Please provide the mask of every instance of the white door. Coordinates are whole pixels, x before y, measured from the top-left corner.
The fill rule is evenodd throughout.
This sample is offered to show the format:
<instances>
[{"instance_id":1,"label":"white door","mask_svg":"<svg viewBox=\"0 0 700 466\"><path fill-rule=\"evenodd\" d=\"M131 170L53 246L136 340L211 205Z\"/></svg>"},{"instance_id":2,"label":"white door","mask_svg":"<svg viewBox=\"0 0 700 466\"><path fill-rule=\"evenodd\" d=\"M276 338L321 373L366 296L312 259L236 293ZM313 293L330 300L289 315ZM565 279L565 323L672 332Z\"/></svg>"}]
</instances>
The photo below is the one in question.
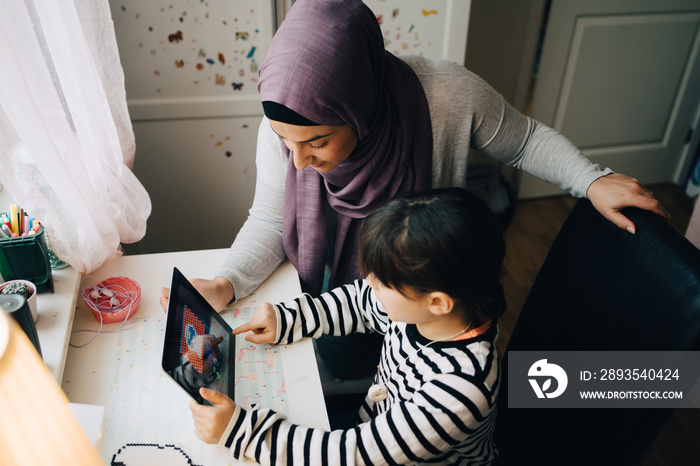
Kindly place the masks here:
<instances>
[{"instance_id":1,"label":"white door","mask_svg":"<svg viewBox=\"0 0 700 466\"><path fill-rule=\"evenodd\" d=\"M639 179L644 183L677 182L691 161L689 151L692 129L697 127L700 98L700 0L687 0L552 0L532 104L531 116L564 134L594 162ZM559 194L563 191L524 173L520 181L519 198L525 198Z\"/></svg>"}]
</instances>

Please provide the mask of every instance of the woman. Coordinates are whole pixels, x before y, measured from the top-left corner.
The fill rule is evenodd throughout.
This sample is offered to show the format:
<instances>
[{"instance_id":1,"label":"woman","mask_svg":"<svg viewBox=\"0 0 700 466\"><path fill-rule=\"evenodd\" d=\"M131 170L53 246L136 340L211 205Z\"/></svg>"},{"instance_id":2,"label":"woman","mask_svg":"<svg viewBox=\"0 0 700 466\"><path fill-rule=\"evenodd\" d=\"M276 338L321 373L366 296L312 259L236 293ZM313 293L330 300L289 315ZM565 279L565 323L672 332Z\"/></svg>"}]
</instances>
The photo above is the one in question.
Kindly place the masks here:
<instances>
[{"instance_id":1,"label":"woman","mask_svg":"<svg viewBox=\"0 0 700 466\"><path fill-rule=\"evenodd\" d=\"M256 162L258 171L255 198L248 220L233 243L229 255L213 280L193 279L193 283L218 311L237 298L247 296L288 257L298 270L304 291L314 295L359 278L357 259L358 237L364 217L400 194L466 184L467 154L471 147L557 185L578 197L587 196L601 213L619 227L634 233L634 225L618 211L630 205L669 215L650 192L633 179L593 165L564 136L516 111L488 84L458 64L415 57L398 58L385 51L381 31L373 13L359 0L300 0L295 3L273 39L260 72L259 90L265 115L259 130Z\"/></svg>"}]
</instances>

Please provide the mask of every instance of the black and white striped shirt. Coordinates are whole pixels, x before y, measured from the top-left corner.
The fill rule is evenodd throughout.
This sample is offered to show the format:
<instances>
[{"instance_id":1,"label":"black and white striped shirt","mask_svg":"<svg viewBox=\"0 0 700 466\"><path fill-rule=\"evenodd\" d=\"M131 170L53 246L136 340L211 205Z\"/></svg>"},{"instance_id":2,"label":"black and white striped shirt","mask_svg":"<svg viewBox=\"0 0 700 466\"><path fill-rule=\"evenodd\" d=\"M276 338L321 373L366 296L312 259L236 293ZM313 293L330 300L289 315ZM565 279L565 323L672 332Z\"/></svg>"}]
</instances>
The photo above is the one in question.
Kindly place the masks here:
<instances>
[{"instance_id":1,"label":"black and white striped shirt","mask_svg":"<svg viewBox=\"0 0 700 466\"><path fill-rule=\"evenodd\" d=\"M278 343L290 343L306 336L317 337L322 334L343 335L358 332L378 331L385 335L376 382L387 386L388 398L375 404L367 398L359 413L360 424L353 429L328 432L294 425L283 416L271 410L254 408L247 410L237 407L222 440L236 458L250 457L263 464L449 464L482 465L489 464L497 457L492 438L495 416L495 406L500 378L500 371L495 343L497 335L497 323L493 321L485 332L475 337L456 341L432 342L419 334L415 325L390 321L366 281L360 281L335 289L315 299L305 294L292 301L274 306L278 313Z\"/></svg>"}]
</instances>

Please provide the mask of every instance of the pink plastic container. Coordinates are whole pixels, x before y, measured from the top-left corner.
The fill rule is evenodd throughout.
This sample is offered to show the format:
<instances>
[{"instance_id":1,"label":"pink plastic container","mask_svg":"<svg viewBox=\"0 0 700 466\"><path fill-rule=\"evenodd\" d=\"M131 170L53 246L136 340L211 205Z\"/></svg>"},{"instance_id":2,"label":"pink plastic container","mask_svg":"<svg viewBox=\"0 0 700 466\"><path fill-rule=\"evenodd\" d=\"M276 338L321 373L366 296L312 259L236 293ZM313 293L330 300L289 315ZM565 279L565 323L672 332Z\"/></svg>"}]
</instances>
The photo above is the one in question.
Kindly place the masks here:
<instances>
[{"instance_id":1,"label":"pink plastic container","mask_svg":"<svg viewBox=\"0 0 700 466\"><path fill-rule=\"evenodd\" d=\"M107 278L94 286L83 290L83 300L92 311L97 321L101 321L106 324L125 321L132 317L138 309L141 297L141 289L138 283L134 280L130 278L121 276Z\"/></svg>"}]
</instances>

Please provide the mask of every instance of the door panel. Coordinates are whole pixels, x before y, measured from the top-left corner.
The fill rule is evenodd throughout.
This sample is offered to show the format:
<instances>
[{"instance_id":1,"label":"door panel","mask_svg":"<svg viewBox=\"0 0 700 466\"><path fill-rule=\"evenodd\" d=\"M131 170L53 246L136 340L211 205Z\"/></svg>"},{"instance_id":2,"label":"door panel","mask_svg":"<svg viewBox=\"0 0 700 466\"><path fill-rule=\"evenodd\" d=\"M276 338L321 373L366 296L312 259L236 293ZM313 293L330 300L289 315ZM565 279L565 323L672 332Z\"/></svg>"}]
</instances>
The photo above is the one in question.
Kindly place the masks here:
<instances>
[{"instance_id":1,"label":"door panel","mask_svg":"<svg viewBox=\"0 0 700 466\"><path fill-rule=\"evenodd\" d=\"M700 98L700 64L698 58L700 43L700 6L698 2L672 1L661 4L650 2L635 2L626 0L578 2L574 0L553 0L532 105L532 117L558 130L575 144L595 163L638 178L645 184L676 181L686 158L686 136L693 125ZM558 194L562 191L525 173L521 179L519 197L524 198Z\"/></svg>"}]
</instances>

